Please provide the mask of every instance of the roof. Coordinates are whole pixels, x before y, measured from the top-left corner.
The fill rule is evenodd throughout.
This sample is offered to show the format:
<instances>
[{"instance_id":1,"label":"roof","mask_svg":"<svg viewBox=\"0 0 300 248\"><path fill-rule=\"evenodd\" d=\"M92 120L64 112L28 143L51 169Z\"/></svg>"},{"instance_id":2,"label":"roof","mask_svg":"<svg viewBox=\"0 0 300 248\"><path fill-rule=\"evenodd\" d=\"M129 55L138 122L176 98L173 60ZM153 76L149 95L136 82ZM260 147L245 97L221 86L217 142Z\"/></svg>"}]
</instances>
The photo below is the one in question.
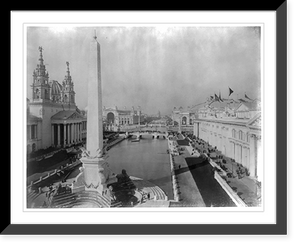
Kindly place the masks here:
<instances>
[{"instance_id":1,"label":"roof","mask_svg":"<svg viewBox=\"0 0 300 248\"><path fill-rule=\"evenodd\" d=\"M62 111L61 111L52 116L51 119L55 120L59 120L74 119L83 119L84 117L76 111L66 110Z\"/></svg>"},{"instance_id":2,"label":"roof","mask_svg":"<svg viewBox=\"0 0 300 248\"><path fill-rule=\"evenodd\" d=\"M56 94L60 94L62 90L62 86L59 82L58 84L58 81L52 80L49 82L49 84L52 90L52 95Z\"/></svg>"},{"instance_id":3,"label":"roof","mask_svg":"<svg viewBox=\"0 0 300 248\"><path fill-rule=\"evenodd\" d=\"M259 101L255 101L251 102L244 102L240 103L238 107L237 106L237 111L243 104L247 109L249 111L258 110L262 109L260 108L260 104Z\"/></svg>"},{"instance_id":4,"label":"roof","mask_svg":"<svg viewBox=\"0 0 300 248\"><path fill-rule=\"evenodd\" d=\"M32 122L41 121L42 119L42 118L35 116L30 113L28 114L27 115L27 122Z\"/></svg>"}]
</instances>

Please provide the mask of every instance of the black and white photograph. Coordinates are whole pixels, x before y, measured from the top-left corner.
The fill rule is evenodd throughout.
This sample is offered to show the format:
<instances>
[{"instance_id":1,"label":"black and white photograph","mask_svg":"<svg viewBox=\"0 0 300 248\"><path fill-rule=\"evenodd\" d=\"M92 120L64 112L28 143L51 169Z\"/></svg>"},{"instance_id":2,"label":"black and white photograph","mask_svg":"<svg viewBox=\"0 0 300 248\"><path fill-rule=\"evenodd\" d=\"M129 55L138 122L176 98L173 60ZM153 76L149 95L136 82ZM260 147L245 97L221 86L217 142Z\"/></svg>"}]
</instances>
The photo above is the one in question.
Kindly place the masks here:
<instances>
[{"instance_id":1,"label":"black and white photograph","mask_svg":"<svg viewBox=\"0 0 300 248\"><path fill-rule=\"evenodd\" d=\"M206 24L188 25L171 24L141 25L27 25L25 29L26 89L26 176L26 209L125 208L143 209L152 208L185 208L204 209L221 208L225 210L240 209L256 209L264 206L264 193L263 112L263 69L264 30L261 24L225 24L213 25Z\"/></svg>"}]
</instances>

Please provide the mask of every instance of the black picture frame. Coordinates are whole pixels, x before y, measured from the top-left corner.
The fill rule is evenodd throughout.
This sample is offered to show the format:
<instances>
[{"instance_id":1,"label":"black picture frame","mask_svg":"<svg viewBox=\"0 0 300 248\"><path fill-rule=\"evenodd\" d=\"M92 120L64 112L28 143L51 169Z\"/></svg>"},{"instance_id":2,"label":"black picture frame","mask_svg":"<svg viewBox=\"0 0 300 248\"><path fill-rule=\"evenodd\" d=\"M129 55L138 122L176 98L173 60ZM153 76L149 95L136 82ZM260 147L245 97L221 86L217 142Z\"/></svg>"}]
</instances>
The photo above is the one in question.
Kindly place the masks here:
<instances>
[{"instance_id":1,"label":"black picture frame","mask_svg":"<svg viewBox=\"0 0 300 248\"><path fill-rule=\"evenodd\" d=\"M286 235L287 233L287 1L271 1L269 7L261 7L256 3L251 6L247 6L248 2L240 8L239 7L230 9L228 6L221 9L209 8L199 10L219 10L250 11L255 10L272 11L276 11L276 97L277 101L276 108L276 152L276 163L276 224L11 224L10 188L11 190L10 179L6 182L7 197L2 199L2 207L4 206L2 213L1 229L0 230L2 235ZM9 167L6 172L7 178L11 177Z\"/></svg>"}]
</instances>

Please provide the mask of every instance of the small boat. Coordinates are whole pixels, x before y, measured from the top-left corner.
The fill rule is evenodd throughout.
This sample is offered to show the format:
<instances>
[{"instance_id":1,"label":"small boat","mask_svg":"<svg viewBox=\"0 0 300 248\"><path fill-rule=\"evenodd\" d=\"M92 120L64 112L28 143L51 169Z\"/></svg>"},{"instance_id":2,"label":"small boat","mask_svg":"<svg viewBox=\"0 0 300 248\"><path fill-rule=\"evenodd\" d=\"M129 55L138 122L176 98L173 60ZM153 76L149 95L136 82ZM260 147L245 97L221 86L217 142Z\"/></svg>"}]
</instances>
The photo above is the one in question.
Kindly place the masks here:
<instances>
[{"instance_id":1,"label":"small boat","mask_svg":"<svg viewBox=\"0 0 300 248\"><path fill-rule=\"evenodd\" d=\"M140 138L138 137L135 139L131 140L131 142L139 142L140 140Z\"/></svg>"}]
</instances>

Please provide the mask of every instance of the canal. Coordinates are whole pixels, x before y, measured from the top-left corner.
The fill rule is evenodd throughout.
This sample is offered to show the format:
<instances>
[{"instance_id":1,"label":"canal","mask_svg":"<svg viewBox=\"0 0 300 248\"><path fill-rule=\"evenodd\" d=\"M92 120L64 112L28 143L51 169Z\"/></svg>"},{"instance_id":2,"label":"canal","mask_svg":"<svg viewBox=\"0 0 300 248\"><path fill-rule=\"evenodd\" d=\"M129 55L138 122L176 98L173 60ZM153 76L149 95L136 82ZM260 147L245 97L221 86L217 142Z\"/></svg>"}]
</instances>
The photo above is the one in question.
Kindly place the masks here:
<instances>
[{"instance_id":1,"label":"canal","mask_svg":"<svg viewBox=\"0 0 300 248\"><path fill-rule=\"evenodd\" d=\"M128 175L144 179L153 183L161 188L167 195L169 199L174 199L172 187L169 155L167 152L168 146L167 141L161 137L158 139L153 139L151 135L144 136L146 137L141 138L139 142L131 142L132 139L127 139L116 145L112 149L107 152L109 156L107 160L112 171L117 174L121 173L122 169L125 169Z\"/></svg>"}]
</instances>

